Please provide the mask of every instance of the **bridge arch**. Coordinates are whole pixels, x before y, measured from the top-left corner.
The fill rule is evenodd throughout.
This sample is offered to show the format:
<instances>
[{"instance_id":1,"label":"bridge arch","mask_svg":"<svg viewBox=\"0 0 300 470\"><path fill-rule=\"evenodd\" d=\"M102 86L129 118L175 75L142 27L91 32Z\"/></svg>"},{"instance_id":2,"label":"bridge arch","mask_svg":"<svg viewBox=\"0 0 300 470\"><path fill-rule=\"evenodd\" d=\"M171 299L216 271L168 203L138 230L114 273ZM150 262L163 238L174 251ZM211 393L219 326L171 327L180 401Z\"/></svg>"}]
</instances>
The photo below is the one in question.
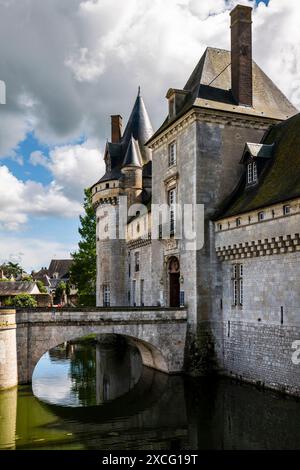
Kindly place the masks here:
<instances>
[{"instance_id":1,"label":"bridge arch","mask_svg":"<svg viewBox=\"0 0 300 470\"><path fill-rule=\"evenodd\" d=\"M158 348L151 344L138 338L123 334L114 332L105 332L105 335L117 335L127 339L128 343L136 347L140 353L143 365L149 367L168 373L169 371L167 361L163 354ZM104 334L102 327L100 331L95 331L95 328L91 328L89 332L83 335L74 335L70 331L60 332L60 335L56 335L47 339L43 342L39 342L39 347L35 348L32 354L29 372L29 382L31 382L34 370L39 361L45 353L59 345L69 341L75 340L91 334Z\"/></svg>"},{"instance_id":2,"label":"bridge arch","mask_svg":"<svg viewBox=\"0 0 300 470\"><path fill-rule=\"evenodd\" d=\"M17 327L16 331L18 363L18 384L31 382L33 371L37 363L44 353L58 345L71 340L92 334L100 335L107 334L120 335L124 337L139 350L143 364L166 373L178 373L183 371L184 365L184 354L186 334L186 311L176 309L149 308L123 309L66 310L56 311L50 310L18 311L16 317Z\"/></svg>"}]
</instances>

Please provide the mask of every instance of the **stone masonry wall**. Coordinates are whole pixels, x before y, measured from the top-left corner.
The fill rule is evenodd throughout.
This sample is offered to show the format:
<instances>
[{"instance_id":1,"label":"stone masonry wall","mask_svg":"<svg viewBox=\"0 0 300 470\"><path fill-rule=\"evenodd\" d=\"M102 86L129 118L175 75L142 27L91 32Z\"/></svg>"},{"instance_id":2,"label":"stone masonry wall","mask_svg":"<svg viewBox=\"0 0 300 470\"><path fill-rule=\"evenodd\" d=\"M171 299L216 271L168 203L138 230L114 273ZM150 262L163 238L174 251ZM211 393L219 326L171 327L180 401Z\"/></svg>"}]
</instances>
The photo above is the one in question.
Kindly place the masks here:
<instances>
[{"instance_id":1,"label":"stone masonry wall","mask_svg":"<svg viewBox=\"0 0 300 470\"><path fill-rule=\"evenodd\" d=\"M300 327L294 326L284 326L264 324L257 324L249 322L230 321L223 324L224 328L224 354L223 363L224 373L254 383L288 393L300 395L300 365L293 364L292 357L293 352L292 343L296 340L300 340Z\"/></svg>"},{"instance_id":2,"label":"stone masonry wall","mask_svg":"<svg viewBox=\"0 0 300 470\"><path fill-rule=\"evenodd\" d=\"M291 214L284 216L282 205L264 209L265 219L258 223L257 212L242 215L240 227L235 225L235 219L218 221L216 225L216 247L222 274L222 313L223 335L223 358L219 358L223 368L223 373L289 393L300 394L300 366L293 363L292 356L295 351L292 346L295 341L300 341L300 284L299 217L298 203L291 202ZM243 299L235 305L233 293L234 285L233 265L242 265Z\"/></svg>"}]
</instances>

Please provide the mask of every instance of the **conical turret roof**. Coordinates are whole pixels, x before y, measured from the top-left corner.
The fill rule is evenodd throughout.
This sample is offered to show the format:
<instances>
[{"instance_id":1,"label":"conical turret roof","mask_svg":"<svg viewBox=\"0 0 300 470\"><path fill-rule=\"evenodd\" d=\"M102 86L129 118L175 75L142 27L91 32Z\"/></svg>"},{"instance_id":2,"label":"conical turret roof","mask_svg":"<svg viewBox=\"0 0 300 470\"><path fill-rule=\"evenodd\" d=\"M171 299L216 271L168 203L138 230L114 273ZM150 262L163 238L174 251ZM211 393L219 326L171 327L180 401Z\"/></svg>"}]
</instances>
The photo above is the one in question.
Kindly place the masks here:
<instances>
[{"instance_id":1,"label":"conical turret roof","mask_svg":"<svg viewBox=\"0 0 300 470\"><path fill-rule=\"evenodd\" d=\"M142 158L139 146L138 141L133 138L133 136L131 136L131 138L129 142L125 156L122 167L126 167L130 166L135 167L141 167L142 165Z\"/></svg>"},{"instance_id":2,"label":"conical turret roof","mask_svg":"<svg viewBox=\"0 0 300 470\"><path fill-rule=\"evenodd\" d=\"M138 94L136 99L131 113L122 138L122 145L125 150L127 148L132 137L138 142L140 151L142 156L142 163L145 164L151 159L151 155L150 150L143 145L148 141L153 134L153 130L152 125L143 100L140 93L140 88L139 86Z\"/></svg>"}]
</instances>

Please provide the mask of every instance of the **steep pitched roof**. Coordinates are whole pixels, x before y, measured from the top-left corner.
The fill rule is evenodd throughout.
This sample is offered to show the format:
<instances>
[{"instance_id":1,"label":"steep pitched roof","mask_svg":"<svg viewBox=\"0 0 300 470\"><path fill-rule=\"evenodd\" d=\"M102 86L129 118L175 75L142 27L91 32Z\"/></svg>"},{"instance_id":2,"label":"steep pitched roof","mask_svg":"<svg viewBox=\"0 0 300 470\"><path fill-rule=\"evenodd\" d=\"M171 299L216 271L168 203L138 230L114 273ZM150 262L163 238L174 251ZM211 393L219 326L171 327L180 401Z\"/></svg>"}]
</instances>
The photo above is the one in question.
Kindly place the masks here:
<instances>
[{"instance_id":1,"label":"steep pitched roof","mask_svg":"<svg viewBox=\"0 0 300 470\"><path fill-rule=\"evenodd\" d=\"M262 208L270 205L300 197L300 113L279 124L272 127L263 140L263 143L269 145L274 144L273 157L267 160L263 171L259 178L259 183L252 188L246 189L246 172L245 170L238 185L230 197L225 201L215 217L219 219Z\"/></svg>"},{"instance_id":2,"label":"steep pitched roof","mask_svg":"<svg viewBox=\"0 0 300 470\"><path fill-rule=\"evenodd\" d=\"M40 292L35 282L29 281L3 281L1 282L0 283L0 296L6 296L24 294L36 294L36 295L40 294Z\"/></svg>"},{"instance_id":3,"label":"steep pitched roof","mask_svg":"<svg viewBox=\"0 0 300 470\"><path fill-rule=\"evenodd\" d=\"M49 272L49 276L52 278L56 272L58 274L58 278L63 278L67 276L72 265L73 261L72 259L68 259L58 260L53 259L50 263L48 270Z\"/></svg>"},{"instance_id":4,"label":"steep pitched roof","mask_svg":"<svg viewBox=\"0 0 300 470\"><path fill-rule=\"evenodd\" d=\"M144 102L140 93L140 87L131 113L126 126L122 139L122 146L125 153L130 142L131 136L138 142L144 165L151 159L151 154L149 149L144 145L147 140L153 135L153 130L150 119L145 106Z\"/></svg>"},{"instance_id":5,"label":"steep pitched roof","mask_svg":"<svg viewBox=\"0 0 300 470\"><path fill-rule=\"evenodd\" d=\"M227 111L242 114L257 116L262 116L279 120L287 119L297 113L297 110L271 80L253 60L252 64L253 78L253 107L242 106L237 104L234 99L231 90L231 55L230 51L208 47L195 68L183 89L189 92L186 96L182 108L176 116L170 120L167 118L158 130L147 143L149 143L170 125L189 110L194 107Z\"/></svg>"},{"instance_id":6,"label":"steep pitched roof","mask_svg":"<svg viewBox=\"0 0 300 470\"><path fill-rule=\"evenodd\" d=\"M140 150L140 148L137 141L131 136L124 159L122 167L126 167L130 166L137 167L141 167L142 165L142 158Z\"/></svg>"},{"instance_id":7,"label":"steep pitched roof","mask_svg":"<svg viewBox=\"0 0 300 470\"><path fill-rule=\"evenodd\" d=\"M105 173L96 184L115 179L120 179L122 176L121 169L124 165L128 165L128 162L131 158L136 164L138 160L133 153L139 154L140 162L141 165L147 165L151 159L151 152L145 145L146 141L150 138L153 133L151 122L139 89L137 96L120 143L115 143L107 142L105 151L105 155L108 155L110 162L110 167L107 165ZM132 137L136 143L133 146L131 142ZM146 167L151 170L151 165Z\"/></svg>"}]
</instances>

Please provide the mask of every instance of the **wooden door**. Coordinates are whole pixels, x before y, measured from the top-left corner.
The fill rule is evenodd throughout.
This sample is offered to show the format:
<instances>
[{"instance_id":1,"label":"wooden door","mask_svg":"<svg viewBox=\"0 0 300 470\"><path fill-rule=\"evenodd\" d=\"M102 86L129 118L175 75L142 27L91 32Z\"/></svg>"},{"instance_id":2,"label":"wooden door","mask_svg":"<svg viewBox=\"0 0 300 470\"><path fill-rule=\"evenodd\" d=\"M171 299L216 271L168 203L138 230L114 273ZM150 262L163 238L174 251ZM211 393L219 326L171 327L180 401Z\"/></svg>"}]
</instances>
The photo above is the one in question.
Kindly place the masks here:
<instances>
[{"instance_id":1,"label":"wooden door","mask_svg":"<svg viewBox=\"0 0 300 470\"><path fill-rule=\"evenodd\" d=\"M180 283L179 281L180 273L169 273L170 279L169 277L170 289L170 307L179 307L180 305Z\"/></svg>"}]
</instances>

